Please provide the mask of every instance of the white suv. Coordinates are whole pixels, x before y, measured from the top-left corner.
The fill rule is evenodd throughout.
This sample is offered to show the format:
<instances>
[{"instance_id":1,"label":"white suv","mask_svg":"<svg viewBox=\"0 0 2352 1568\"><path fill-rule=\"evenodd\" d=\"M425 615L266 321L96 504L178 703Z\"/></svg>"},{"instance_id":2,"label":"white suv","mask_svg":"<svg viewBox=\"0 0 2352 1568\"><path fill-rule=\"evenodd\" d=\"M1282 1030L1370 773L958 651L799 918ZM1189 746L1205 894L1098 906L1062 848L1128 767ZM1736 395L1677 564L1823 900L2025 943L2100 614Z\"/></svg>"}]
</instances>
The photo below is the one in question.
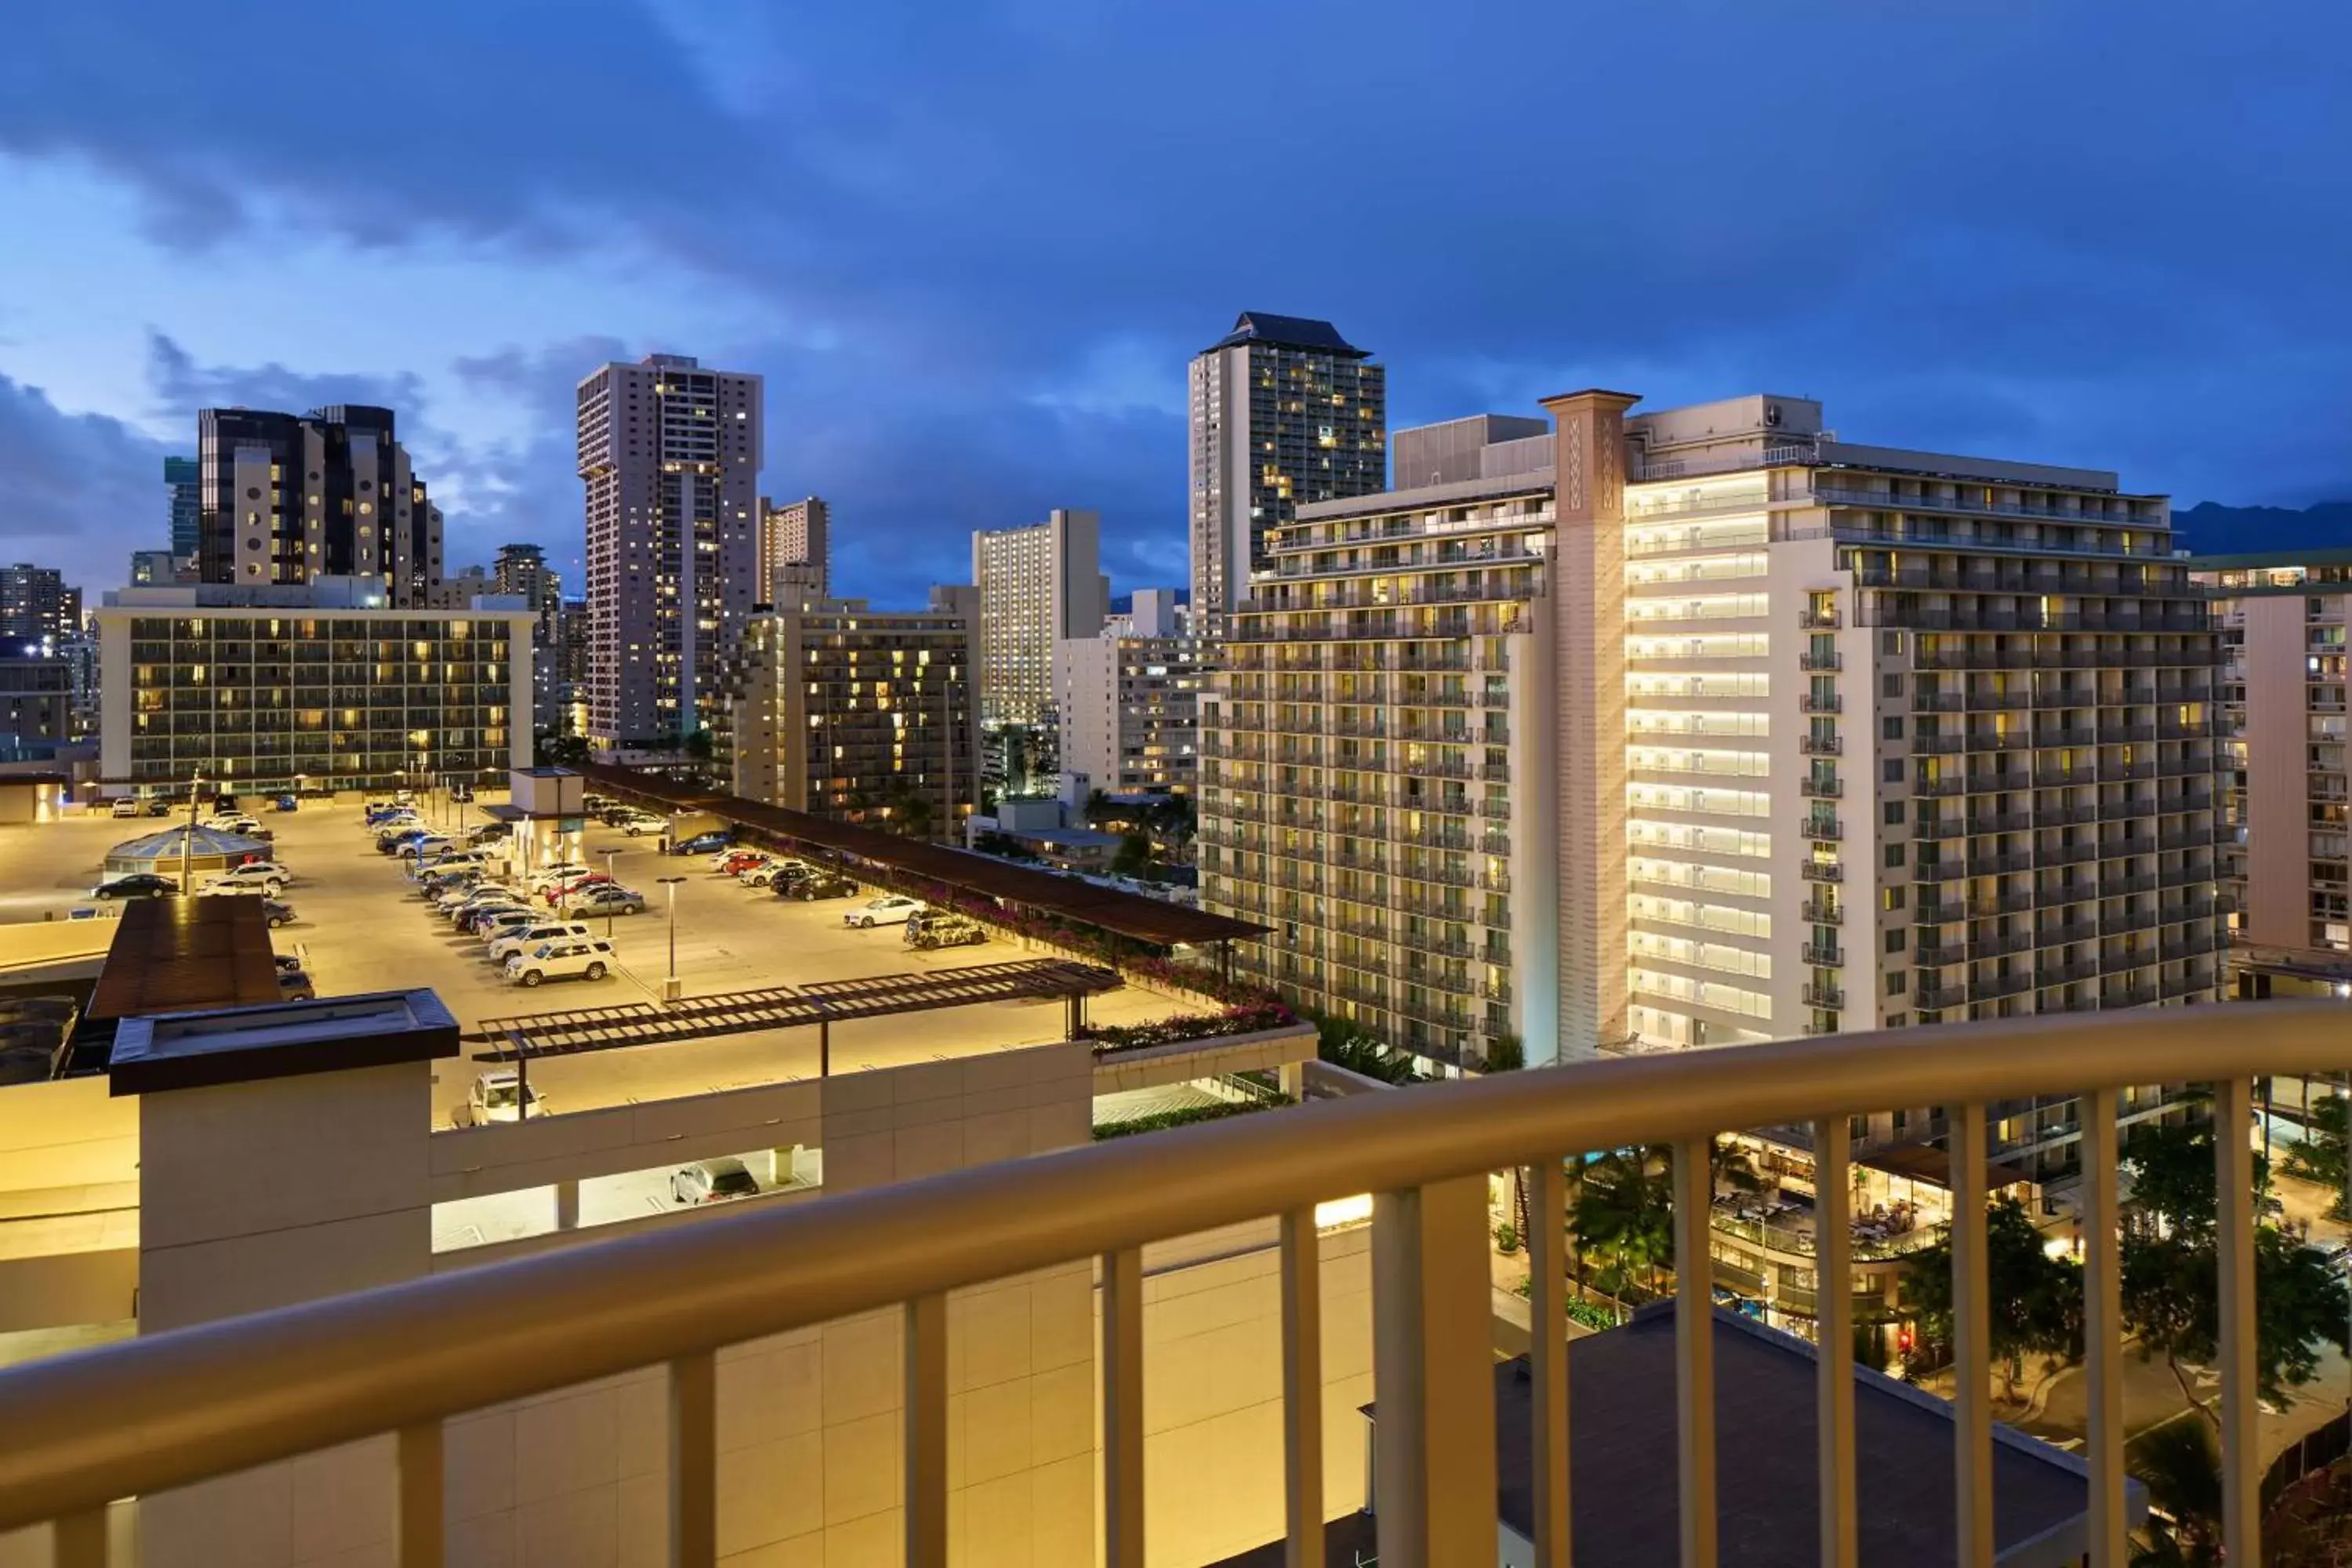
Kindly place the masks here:
<instances>
[{"instance_id":1,"label":"white suv","mask_svg":"<svg viewBox=\"0 0 2352 1568\"><path fill-rule=\"evenodd\" d=\"M879 925L901 924L928 909L923 900L901 895L883 895L847 911L844 915L845 923L852 927L870 929Z\"/></svg>"},{"instance_id":2,"label":"white suv","mask_svg":"<svg viewBox=\"0 0 2352 1568\"><path fill-rule=\"evenodd\" d=\"M591 935L590 928L583 922L542 922L495 938L488 945L488 955L494 963L505 963L512 957L551 942L558 942L586 939Z\"/></svg>"},{"instance_id":3,"label":"white suv","mask_svg":"<svg viewBox=\"0 0 2352 1568\"><path fill-rule=\"evenodd\" d=\"M201 890L205 896L252 892L276 898L283 889L290 876L283 867L273 861L263 860L246 863L208 879Z\"/></svg>"},{"instance_id":4,"label":"white suv","mask_svg":"<svg viewBox=\"0 0 2352 1568\"><path fill-rule=\"evenodd\" d=\"M509 983L535 987L547 979L578 978L593 981L605 979L614 960L612 945L605 941L572 939L544 942L528 952L516 952L505 963L505 977Z\"/></svg>"}]
</instances>

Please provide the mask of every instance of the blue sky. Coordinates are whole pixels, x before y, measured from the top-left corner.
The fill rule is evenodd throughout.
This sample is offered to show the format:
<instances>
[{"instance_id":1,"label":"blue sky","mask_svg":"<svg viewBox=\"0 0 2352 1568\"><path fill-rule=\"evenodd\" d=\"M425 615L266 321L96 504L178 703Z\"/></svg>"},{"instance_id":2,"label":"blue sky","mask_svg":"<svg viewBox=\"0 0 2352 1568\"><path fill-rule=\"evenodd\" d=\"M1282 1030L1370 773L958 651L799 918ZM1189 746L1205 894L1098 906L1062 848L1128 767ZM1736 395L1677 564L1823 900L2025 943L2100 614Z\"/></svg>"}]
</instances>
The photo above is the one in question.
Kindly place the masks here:
<instances>
[{"instance_id":1,"label":"blue sky","mask_svg":"<svg viewBox=\"0 0 2352 1568\"><path fill-rule=\"evenodd\" d=\"M833 499L845 585L888 601L966 573L970 529L1031 521L1056 504L1102 510L1107 565L1122 588L1181 578L1184 361L1248 308L1328 317L1389 364L1392 425L1531 405L1542 394L1598 383L1670 403L1763 389L1821 398L1849 437L2109 467L2179 500L2294 505L2352 495L2352 9L2335 4L1738 4L1674 0L1636 6L1021 0L879 6L751 0L407 0L398 7L81 0L16 8L0 59L0 553L63 564L93 590L121 583L128 550L162 542L161 455L190 448L199 405L389 402L450 520L452 558L482 561L506 538L541 541L577 584L580 499L570 451L572 384L604 359L665 349L768 376L767 492Z\"/></svg>"}]
</instances>

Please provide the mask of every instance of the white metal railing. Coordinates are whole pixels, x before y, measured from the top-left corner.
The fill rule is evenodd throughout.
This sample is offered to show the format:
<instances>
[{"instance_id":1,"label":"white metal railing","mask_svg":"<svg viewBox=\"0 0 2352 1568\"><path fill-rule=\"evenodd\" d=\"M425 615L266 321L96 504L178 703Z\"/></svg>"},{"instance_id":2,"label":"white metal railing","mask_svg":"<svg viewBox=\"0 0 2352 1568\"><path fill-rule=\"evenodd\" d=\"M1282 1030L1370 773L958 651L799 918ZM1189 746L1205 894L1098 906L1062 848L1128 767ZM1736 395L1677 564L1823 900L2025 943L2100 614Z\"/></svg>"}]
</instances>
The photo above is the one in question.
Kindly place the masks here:
<instances>
[{"instance_id":1,"label":"white metal railing","mask_svg":"<svg viewBox=\"0 0 2352 1568\"><path fill-rule=\"evenodd\" d=\"M105 1505L388 1432L396 1435L398 1563L435 1568L443 1561L443 1418L650 1365L668 1367L670 1562L702 1568L716 1553L715 1351L729 1344L903 1303L906 1561L934 1568L947 1556L947 1291L1085 1258L1098 1258L1102 1288L1103 1542L1109 1568L1139 1568L1143 1539L1141 1249L1147 1243L1270 1215L1280 1217L1286 1530L1294 1563L1323 1561L1316 1203L1373 1191L1375 1371L1381 1412L1375 1488L1382 1560L1409 1563L1495 1561L1496 1433L1475 1389L1490 1379L1486 1173L1530 1166L1535 1562L1559 1568L1569 1561L1563 1155L1653 1142L1675 1144L1677 1257L1709 1258L1709 1141L1723 1130L1811 1123L1817 1165L1818 1270L1830 1280L1850 1275L1849 1115L1896 1106L1946 1105L1961 1156L1953 1161L1958 1562L1984 1568L1993 1562L1985 1146L1988 1103L2042 1095L2083 1095L2090 1562L2126 1562L2116 1118L2120 1085L2210 1081L2220 1127L2245 1128L2257 1076L2352 1070L2352 1012L2332 1002L2233 1005L2224 1023L2201 1007L2008 1020L1604 1060L1303 1107L1042 1156L459 1272L128 1342L0 1371L0 1531L54 1520L58 1568L105 1568ZM2224 1523L2229 1562L2259 1560L2251 1142L2242 1133L2217 1138ZM1717 1561L1709 1267L1677 1270L1682 1563L1709 1568ZM1819 1440L1822 1563L1850 1568L1856 1552L1852 1303L1834 1289L1820 1295Z\"/></svg>"}]
</instances>

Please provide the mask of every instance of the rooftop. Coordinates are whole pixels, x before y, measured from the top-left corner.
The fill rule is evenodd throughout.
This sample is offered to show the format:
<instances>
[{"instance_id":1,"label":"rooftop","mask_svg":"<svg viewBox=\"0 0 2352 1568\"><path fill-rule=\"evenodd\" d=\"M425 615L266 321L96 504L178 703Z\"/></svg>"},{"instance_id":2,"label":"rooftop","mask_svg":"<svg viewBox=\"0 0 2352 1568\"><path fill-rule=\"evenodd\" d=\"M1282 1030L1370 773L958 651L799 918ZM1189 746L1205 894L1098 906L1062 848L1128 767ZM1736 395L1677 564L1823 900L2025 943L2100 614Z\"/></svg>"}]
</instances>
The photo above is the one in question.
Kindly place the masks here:
<instances>
[{"instance_id":1,"label":"rooftop","mask_svg":"<svg viewBox=\"0 0 2352 1568\"><path fill-rule=\"evenodd\" d=\"M454 1057L458 1051L458 1029L454 1018L428 989L128 1018L118 1028L110 1070L110 1094L120 1096L221 1085Z\"/></svg>"},{"instance_id":2,"label":"rooftop","mask_svg":"<svg viewBox=\"0 0 2352 1568\"><path fill-rule=\"evenodd\" d=\"M1233 330L1203 353L1211 353L1228 348L1262 344L1329 353L1355 359L1370 358L1370 352L1348 344L1330 321L1257 311L1244 311L1238 316Z\"/></svg>"}]
</instances>

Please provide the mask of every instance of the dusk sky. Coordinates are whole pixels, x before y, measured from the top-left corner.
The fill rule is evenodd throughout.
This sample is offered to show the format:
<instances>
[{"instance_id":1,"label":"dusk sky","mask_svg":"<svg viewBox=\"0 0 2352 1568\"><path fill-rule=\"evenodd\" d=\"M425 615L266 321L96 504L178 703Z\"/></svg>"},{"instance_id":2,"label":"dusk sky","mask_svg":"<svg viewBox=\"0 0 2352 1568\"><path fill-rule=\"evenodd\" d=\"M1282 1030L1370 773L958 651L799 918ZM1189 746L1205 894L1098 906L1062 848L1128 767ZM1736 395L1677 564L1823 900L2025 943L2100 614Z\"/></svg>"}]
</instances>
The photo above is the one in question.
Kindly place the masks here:
<instances>
[{"instance_id":1,"label":"dusk sky","mask_svg":"<svg viewBox=\"0 0 2352 1568\"><path fill-rule=\"evenodd\" d=\"M395 5L78 1L10 6L0 52L0 555L65 566L93 593L122 583L128 551L165 542L161 457L193 449L198 406L390 404L447 519L453 566L515 538L543 542L578 591L582 497L572 466L573 384L604 360L666 350L767 376L766 493L832 500L843 586L891 603L968 573L968 531L1037 521L1053 505L1097 508L1119 588L1183 579L1185 362L1248 309L1326 317L1387 363L1393 426L1490 409L1527 413L1542 394L1601 384L1662 405L1761 390L1818 397L1848 437L2120 468L2126 485L2197 500L2296 505L2352 495L2352 11L2330 3L1431 5L1309 3L788 5L767 0L408 0Z\"/></svg>"}]
</instances>

